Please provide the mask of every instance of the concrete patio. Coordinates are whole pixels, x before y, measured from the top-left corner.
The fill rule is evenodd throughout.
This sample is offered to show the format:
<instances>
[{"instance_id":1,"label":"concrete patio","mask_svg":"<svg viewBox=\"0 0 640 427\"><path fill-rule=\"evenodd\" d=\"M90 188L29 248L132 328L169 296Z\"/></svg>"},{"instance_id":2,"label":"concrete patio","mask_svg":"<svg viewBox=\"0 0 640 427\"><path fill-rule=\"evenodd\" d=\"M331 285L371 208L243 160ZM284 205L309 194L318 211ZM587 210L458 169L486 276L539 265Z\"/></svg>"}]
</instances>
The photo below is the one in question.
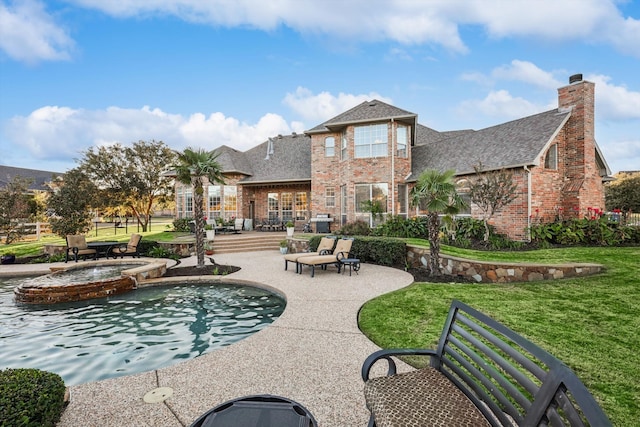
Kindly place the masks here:
<instances>
[{"instance_id":1,"label":"concrete patio","mask_svg":"<svg viewBox=\"0 0 640 427\"><path fill-rule=\"evenodd\" d=\"M411 275L396 269L364 264L358 275L336 274L336 269L331 267L325 271L318 270L312 279L307 269L300 276L290 269L285 272L282 255L274 251L214 255L216 263L240 266L239 272L223 277L213 276L226 281L252 284L273 289L287 298L287 306L282 316L264 330L230 346L173 366L135 375L79 385L71 387L71 400L58 426L188 426L206 411L227 400L251 394L269 394L283 396L297 401L308 408L322 427L362 426L367 424L368 414L364 404L360 367L365 357L378 348L361 333L357 324L358 311L362 304L377 296L409 285L413 280ZM169 387L173 395L160 403L145 403L143 396L158 387ZM195 257L182 259L182 266L196 263ZM167 278L177 283L186 278ZM43 267L23 266L30 269Z\"/></svg>"}]
</instances>

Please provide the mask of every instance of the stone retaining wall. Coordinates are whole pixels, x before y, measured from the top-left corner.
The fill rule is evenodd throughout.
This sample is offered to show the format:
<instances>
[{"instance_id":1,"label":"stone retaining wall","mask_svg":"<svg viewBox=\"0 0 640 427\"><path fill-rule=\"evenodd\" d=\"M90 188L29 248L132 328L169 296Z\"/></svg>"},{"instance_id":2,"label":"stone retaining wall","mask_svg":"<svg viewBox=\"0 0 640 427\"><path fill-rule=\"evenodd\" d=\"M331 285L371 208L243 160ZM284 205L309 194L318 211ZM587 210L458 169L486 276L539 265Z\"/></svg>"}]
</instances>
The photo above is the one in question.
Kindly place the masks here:
<instances>
[{"instance_id":1,"label":"stone retaining wall","mask_svg":"<svg viewBox=\"0 0 640 427\"><path fill-rule=\"evenodd\" d=\"M442 272L447 275L467 277L479 282L500 283L548 280L587 276L599 273L604 269L603 265L586 263L548 264L492 262L477 261L455 257L440 253L440 264ZM407 245L407 260L412 267L428 266L429 248Z\"/></svg>"},{"instance_id":2,"label":"stone retaining wall","mask_svg":"<svg viewBox=\"0 0 640 427\"><path fill-rule=\"evenodd\" d=\"M586 263L548 264L518 263L496 262L486 262L460 258L440 253L440 264L442 272L447 275L466 277L480 283L500 283L548 280L587 276L599 273L605 269L603 265ZM407 261L411 267L428 266L429 247L407 245ZM288 252L294 253L309 251L309 242L305 239L296 239L288 238Z\"/></svg>"}]
</instances>

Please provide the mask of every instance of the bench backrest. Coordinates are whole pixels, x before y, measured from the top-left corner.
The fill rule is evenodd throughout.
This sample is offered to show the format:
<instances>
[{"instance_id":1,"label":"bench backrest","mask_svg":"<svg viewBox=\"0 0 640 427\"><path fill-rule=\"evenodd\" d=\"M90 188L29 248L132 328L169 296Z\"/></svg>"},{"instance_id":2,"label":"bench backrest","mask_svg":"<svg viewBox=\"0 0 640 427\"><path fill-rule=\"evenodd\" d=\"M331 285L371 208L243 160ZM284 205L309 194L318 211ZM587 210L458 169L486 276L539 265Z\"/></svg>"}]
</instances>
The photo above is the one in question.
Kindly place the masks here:
<instances>
[{"instance_id":1,"label":"bench backrest","mask_svg":"<svg viewBox=\"0 0 640 427\"><path fill-rule=\"evenodd\" d=\"M611 426L610 422L596 401L576 375L561 361L518 334L487 316L459 301L453 302L437 348L438 357L432 358L432 366L441 371L465 393L484 414L492 425L536 426L541 425L564 426Z\"/></svg>"}]
</instances>

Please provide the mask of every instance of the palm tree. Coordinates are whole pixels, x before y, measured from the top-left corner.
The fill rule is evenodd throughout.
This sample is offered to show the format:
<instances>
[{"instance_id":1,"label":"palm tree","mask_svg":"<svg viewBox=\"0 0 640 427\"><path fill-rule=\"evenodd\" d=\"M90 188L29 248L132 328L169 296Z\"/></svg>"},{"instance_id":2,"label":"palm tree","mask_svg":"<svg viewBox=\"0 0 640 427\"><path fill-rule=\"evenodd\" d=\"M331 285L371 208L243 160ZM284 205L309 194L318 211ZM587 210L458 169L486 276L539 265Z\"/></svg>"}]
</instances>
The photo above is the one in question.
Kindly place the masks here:
<instances>
[{"instance_id":1,"label":"palm tree","mask_svg":"<svg viewBox=\"0 0 640 427\"><path fill-rule=\"evenodd\" d=\"M464 200L457 194L455 184L453 178L455 174L455 170L448 170L442 173L437 170L426 170L419 176L416 184L410 194L411 202L413 206L420 206L428 211L428 228L430 248L430 255L429 264L430 274L435 276L441 274L439 263L440 241L440 214L453 215L459 212L465 205Z\"/></svg>"},{"instance_id":2,"label":"palm tree","mask_svg":"<svg viewBox=\"0 0 640 427\"><path fill-rule=\"evenodd\" d=\"M203 178L206 177L210 183L217 183L224 184L221 167L217 161L218 154L201 149L195 150L189 147L181 153L177 153L178 157L178 163L175 167L176 175L176 179L183 184L191 184L193 188L193 195L196 245L197 263L197 267L204 267L204 220L203 205L204 197Z\"/></svg>"}]
</instances>

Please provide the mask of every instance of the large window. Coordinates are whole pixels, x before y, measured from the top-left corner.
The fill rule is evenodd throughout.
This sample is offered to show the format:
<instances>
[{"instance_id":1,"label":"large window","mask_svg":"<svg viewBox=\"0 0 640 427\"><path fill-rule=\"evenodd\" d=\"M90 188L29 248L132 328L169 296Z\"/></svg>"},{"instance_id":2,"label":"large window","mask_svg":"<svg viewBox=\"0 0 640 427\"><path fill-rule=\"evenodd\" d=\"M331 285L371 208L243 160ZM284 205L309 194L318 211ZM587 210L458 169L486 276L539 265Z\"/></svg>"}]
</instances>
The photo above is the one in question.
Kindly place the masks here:
<instances>
[{"instance_id":1,"label":"large window","mask_svg":"<svg viewBox=\"0 0 640 427\"><path fill-rule=\"evenodd\" d=\"M346 185L342 185L340 188L341 196L341 208L340 206L341 212L341 225L346 225L348 216L347 215L347 189Z\"/></svg>"},{"instance_id":2,"label":"large window","mask_svg":"<svg viewBox=\"0 0 640 427\"><path fill-rule=\"evenodd\" d=\"M364 220L372 226L382 221L387 211L388 187L388 183L378 183L376 184L356 184L355 189L355 203L356 219Z\"/></svg>"},{"instance_id":3,"label":"large window","mask_svg":"<svg viewBox=\"0 0 640 427\"><path fill-rule=\"evenodd\" d=\"M325 190L325 207L329 208L331 207L335 207L335 188L333 187L326 187Z\"/></svg>"},{"instance_id":4,"label":"large window","mask_svg":"<svg viewBox=\"0 0 640 427\"><path fill-rule=\"evenodd\" d=\"M268 193L268 219L271 220L279 219L279 202L278 193Z\"/></svg>"},{"instance_id":5,"label":"large window","mask_svg":"<svg viewBox=\"0 0 640 427\"><path fill-rule=\"evenodd\" d=\"M295 218L297 220L306 220L307 218L308 205L307 200L307 192L296 192L295 207L296 205Z\"/></svg>"},{"instance_id":6,"label":"large window","mask_svg":"<svg viewBox=\"0 0 640 427\"><path fill-rule=\"evenodd\" d=\"M176 210L177 218L184 218L184 206L183 193L183 189L181 185L177 185L179 186L176 186L176 194L175 198L176 206Z\"/></svg>"},{"instance_id":7,"label":"large window","mask_svg":"<svg viewBox=\"0 0 640 427\"><path fill-rule=\"evenodd\" d=\"M557 168L557 144L553 144L546 153L544 165L545 169L549 169L556 170Z\"/></svg>"},{"instance_id":8,"label":"large window","mask_svg":"<svg viewBox=\"0 0 640 427\"><path fill-rule=\"evenodd\" d=\"M388 135L387 130L388 129L386 124L375 124L377 125L359 126L354 128L355 158L360 158L383 157L387 156Z\"/></svg>"},{"instance_id":9,"label":"large window","mask_svg":"<svg viewBox=\"0 0 640 427\"><path fill-rule=\"evenodd\" d=\"M408 142L408 131L407 133L408 128L404 126L398 126L396 132L397 153L397 157L406 158L408 154L407 148Z\"/></svg>"},{"instance_id":10,"label":"large window","mask_svg":"<svg viewBox=\"0 0 640 427\"><path fill-rule=\"evenodd\" d=\"M407 218L408 206L408 192L406 184L398 184L397 191L396 214L402 217Z\"/></svg>"},{"instance_id":11,"label":"large window","mask_svg":"<svg viewBox=\"0 0 640 427\"><path fill-rule=\"evenodd\" d=\"M193 192L192 188L185 188L185 217L188 218L192 218L193 216Z\"/></svg>"},{"instance_id":12,"label":"large window","mask_svg":"<svg viewBox=\"0 0 640 427\"><path fill-rule=\"evenodd\" d=\"M333 137L329 137L325 138L325 156L328 157L333 157L335 154L335 138Z\"/></svg>"},{"instance_id":13,"label":"large window","mask_svg":"<svg viewBox=\"0 0 640 427\"><path fill-rule=\"evenodd\" d=\"M223 186L224 198L224 204L223 206L225 219L228 220L237 217L237 186Z\"/></svg>"},{"instance_id":14,"label":"large window","mask_svg":"<svg viewBox=\"0 0 640 427\"><path fill-rule=\"evenodd\" d=\"M281 220L285 221L293 220L293 193L281 193L282 216Z\"/></svg>"},{"instance_id":15,"label":"large window","mask_svg":"<svg viewBox=\"0 0 640 427\"><path fill-rule=\"evenodd\" d=\"M207 190L208 194L208 219L213 219L221 216L221 212L222 201L221 196L221 187L218 185L210 185Z\"/></svg>"}]
</instances>

